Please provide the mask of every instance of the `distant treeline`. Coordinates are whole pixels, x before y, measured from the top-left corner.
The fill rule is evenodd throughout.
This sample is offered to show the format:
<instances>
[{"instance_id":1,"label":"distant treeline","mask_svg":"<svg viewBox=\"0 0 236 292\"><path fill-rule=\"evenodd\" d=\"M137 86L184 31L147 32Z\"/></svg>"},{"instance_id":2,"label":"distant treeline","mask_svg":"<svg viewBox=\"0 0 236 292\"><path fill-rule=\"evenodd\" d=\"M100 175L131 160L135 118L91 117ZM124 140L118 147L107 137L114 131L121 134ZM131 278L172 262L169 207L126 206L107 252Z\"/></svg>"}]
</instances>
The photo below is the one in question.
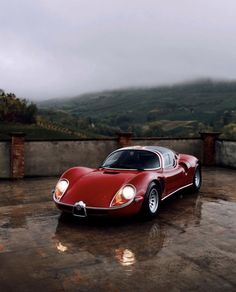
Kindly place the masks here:
<instances>
[{"instance_id":1,"label":"distant treeline","mask_svg":"<svg viewBox=\"0 0 236 292\"><path fill-rule=\"evenodd\" d=\"M222 137L230 139L236 139L236 81L229 82L225 81L213 81L208 80L201 80L190 83L167 86L147 88L134 88L100 92L96 92L71 98L49 100L39 103L39 113L48 121L71 129L78 132L84 131L88 137L97 137L98 135L109 136L115 136L118 131L133 132L136 137L145 136L150 137L154 136L163 137L198 137L200 131L218 131L222 133Z\"/></svg>"},{"instance_id":2,"label":"distant treeline","mask_svg":"<svg viewBox=\"0 0 236 292\"><path fill-rule=\"evenodd\" d=\"M14 93L6 93L2 90L0 88L0 121L8 122L12 123L26 123L28 124L35 123L36 119L37 111L37 107L34 103L30 102L29 102L25 99L21 99L16 97Z\"/></svg>"}]
</instances>

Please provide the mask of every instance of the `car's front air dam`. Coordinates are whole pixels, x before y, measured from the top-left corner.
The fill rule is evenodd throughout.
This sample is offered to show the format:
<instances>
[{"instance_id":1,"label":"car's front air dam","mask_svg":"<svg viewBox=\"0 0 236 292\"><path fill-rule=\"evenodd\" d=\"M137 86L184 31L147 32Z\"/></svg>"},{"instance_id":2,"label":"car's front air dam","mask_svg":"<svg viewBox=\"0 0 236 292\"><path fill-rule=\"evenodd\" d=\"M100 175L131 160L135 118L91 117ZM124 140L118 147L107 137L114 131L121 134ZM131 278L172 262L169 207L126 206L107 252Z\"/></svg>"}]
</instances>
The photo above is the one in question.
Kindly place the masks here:
<instances>
[{"instance_id":1,"label":"car's front air dam","mask_svg":"<svg viewBox=\"0 0 236 292\"><path fill-rule=\"evenodd\" d=\"M138 202L134 201L129 205L128 206L115 209L110 208L108 211L108 215L111 216L117 217L122 216L131 216L136 214L140 212L142 206L142 202L140 199Z\"/></svg>"},{"instance_id":2,"label":"car's front air dam","mask_svg":"<svg viewBox=\"0 0 236 292\"><path fill-rule=\"evenodd\" d=\"M101 208L86 208L87 213L86 211L88 217L97 216L109 216L113 217L126 216L131 216L136 214L140 212L142 205L142 200L135 201L135 199L132 203L125 207L115 208L109 208L105 209ZM74 206L72 205L68 205L62 204L55 202L57 208L64 212L65 212L73 214L73 210Z\"/></svg>"}]
</instances>

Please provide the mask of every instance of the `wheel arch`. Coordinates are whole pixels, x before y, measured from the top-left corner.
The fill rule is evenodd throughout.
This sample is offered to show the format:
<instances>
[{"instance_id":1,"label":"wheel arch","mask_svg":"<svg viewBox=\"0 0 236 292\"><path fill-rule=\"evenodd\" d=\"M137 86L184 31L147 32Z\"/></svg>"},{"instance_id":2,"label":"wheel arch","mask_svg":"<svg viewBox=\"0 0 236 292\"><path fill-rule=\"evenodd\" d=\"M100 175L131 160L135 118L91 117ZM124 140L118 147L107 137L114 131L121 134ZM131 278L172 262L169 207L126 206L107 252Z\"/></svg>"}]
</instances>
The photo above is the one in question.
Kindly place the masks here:
<instances>
[{"instance_id":1,"label":"wheel arch","mask_svg":"<svg viewBox=\"0 0 236 292\"><path fill-rule=\"evenodd\" d=\"M160 195L162 195L163 191L164 193L165 183L163 178L157 178L159 179L155 179L151 182L150 182L149 186L152 182L157 186L159 191L160 191Z\"/></svg>"},{"instance_id":2,"label":"wheel arch","mask_svg":"<svg viewBox=\"0 0 236 292\"><path fill-rule=\"evenodd\" d=\"M196 162L195 169L198 167L201 169L202 168L202 164L200 160L198 159Z\"/></svg>"}]
</instances>

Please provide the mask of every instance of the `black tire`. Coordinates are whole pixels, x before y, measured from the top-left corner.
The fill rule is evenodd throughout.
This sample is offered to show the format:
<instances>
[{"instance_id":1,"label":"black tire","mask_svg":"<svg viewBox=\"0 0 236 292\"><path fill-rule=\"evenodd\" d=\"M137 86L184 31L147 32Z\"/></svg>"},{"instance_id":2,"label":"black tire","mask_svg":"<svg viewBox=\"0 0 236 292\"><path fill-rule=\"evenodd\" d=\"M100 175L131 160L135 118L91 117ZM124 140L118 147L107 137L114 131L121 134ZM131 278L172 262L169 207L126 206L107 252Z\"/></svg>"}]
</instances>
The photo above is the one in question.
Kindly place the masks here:
<instances>
[{"instance_id":1,"label":"black tire","mask_svg":"<svg viewBox=\"0 0 236 292\"><path fill-rule=\"evenodd\" d=\"M192 188L194 192L198 192L200 190L202 182L202 178L201 169L200 165L198 165L195 170L193 178L193 184Z\"/></svg>"},{"instance_id":2,"label":"black tire","mask_svg":"<svg viewBox=\"0 0 236 292\"><path fill-rule=\"evenodd\" d=\"M142 208L142 214L147 218L152 218L156 216L159 210L160 206L160 190L157 185L154 182L149 185L149 186L146 193Z\"/></svg>"}]
</instances>

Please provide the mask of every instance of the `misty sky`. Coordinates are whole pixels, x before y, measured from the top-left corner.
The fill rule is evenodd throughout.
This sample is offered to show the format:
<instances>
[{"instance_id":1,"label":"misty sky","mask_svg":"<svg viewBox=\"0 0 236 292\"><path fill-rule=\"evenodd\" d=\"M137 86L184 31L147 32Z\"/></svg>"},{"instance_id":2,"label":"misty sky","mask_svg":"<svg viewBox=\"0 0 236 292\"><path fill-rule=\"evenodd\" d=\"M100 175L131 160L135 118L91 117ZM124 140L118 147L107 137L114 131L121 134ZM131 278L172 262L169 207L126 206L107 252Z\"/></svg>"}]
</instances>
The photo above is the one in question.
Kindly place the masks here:
<instances>
[{"instance_id":1,"label":"misty sky","mask_svg":"<svg viewBox=\"0 0 236 292\"><path fill-rule=\"evenodd\" d=\"M43 99L52 97L73 96L81 93L101 90L137 86L150 86L189 80L197 78L208 77L220 79L236 79L236 0L230 0L92 0L0 0L0 87L8 92L14 92L18 96L30 99Z\"/></svg>"}]
</instances>

